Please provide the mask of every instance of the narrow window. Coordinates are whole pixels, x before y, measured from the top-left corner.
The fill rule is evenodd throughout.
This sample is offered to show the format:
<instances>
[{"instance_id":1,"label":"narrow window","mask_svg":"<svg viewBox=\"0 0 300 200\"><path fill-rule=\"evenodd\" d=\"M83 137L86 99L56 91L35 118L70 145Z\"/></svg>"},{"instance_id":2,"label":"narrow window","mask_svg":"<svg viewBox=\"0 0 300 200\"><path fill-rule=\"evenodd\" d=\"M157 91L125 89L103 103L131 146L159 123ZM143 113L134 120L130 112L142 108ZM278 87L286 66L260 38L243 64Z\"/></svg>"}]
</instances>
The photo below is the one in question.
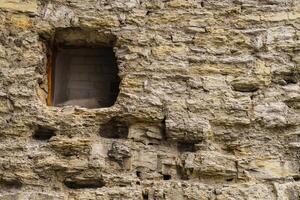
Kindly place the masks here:
<instances>
[{"instance_id":1,"label":"narrow window","mask_svg":"<svg viewBox=\"0 0 300 200\"><path fill-rule=\"evenodd\" d=\"M112 106L116 101L119 91L120 80L118 76L118 68L114 52L112 46L106 45L103 46L96 44L83 43L84 39L89 42L90 38L78 38L78 45L75 40L65 42L68 38L68 34L63 33L63 42L61 41L55 45L55 52L52 58L52 68L48 73L48 84L49 91L48 98L48 104L56 106L79 106L87 108L100 108Z\"/></svg>"}]
</instances>

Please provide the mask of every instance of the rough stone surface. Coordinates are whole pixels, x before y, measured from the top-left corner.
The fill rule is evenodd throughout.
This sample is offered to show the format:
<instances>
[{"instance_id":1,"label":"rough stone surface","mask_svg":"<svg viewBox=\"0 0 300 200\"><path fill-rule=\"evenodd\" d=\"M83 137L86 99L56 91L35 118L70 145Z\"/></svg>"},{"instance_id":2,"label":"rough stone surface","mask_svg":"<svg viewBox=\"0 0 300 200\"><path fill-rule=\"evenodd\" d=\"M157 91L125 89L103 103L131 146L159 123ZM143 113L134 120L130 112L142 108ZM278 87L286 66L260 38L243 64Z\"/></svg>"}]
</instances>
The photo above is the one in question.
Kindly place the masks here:
<instances>
[{"instance_id":1,"label":"rough stone surface","mask_svg":"<svg viewBox=\"0 0 300 200\"><path fill-rule=\"evenodd\" d=\"M300 195L299 151L300 147L300 1L296 0L70 0L26 1L2 0L0 6L0 199L7 200L110 200L114 199L167 200L297 200ZM121 80L119 96L115 104L110 108L88 109L77 106L53 107L45 105L45 97L48 93L47 80L47 53L55 35L64 28L68 30L69 41L61 41L81 44L88 43L108 43L113 39ZM79 36L90 37L82 41Z\"/></svg>"}]
</instances>

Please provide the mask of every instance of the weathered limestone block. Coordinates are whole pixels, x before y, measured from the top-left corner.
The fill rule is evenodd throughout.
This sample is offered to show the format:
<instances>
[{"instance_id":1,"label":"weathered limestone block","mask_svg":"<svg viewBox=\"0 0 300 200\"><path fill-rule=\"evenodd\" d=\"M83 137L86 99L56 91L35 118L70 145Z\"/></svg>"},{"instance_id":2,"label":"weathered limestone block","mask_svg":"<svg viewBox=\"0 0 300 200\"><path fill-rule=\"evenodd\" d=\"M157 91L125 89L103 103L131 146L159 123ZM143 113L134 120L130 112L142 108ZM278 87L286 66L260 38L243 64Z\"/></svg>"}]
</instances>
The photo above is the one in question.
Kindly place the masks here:
<instances>
[{"instance_id":1,"label":"weathered limestone block","mask_svg":"<svg viewBox=\"0 0 300 200\"><path fill-rule=\"evenodd\" d=\"M186 1L182 0L172 0L165 5L173 8L188 8L197 7L197 4L195 0L190 0Z\"/></svg>"},{"instance_id":2,"label":"weathered limestone block","mask_svg":"<svg viewBox=\"0 0 300 200\"><path fill-rule=\"evenodd\" d=\"M105 28L111 28L118 27L120 24L118 19L117 16L113 15L100 15L102 16L93 17L83 16L78 18L78 22L74 24L77 24L83 27L90 28L102 27Z\"/></svg>"},{"instance_id":3,"label":"weathered limestone block","mask_svg":"<svg viewBox=\"0 0 300 200\"><path fill-rule=\"evenodd\" d=\"M68 155L68 156L72 155L85 154L89 154L90 150L90 145L91 141L89 139L75 138L70 138L72 139L64 138L66 139L61 138L58 140L57 138L53 138L52 140L51 138L50 144L53 149L54 150L63 155Z\"/></svg>"},{"instance_id":4,"label":"weathered limestone block","mask_svg":"<svg viewBox=\"0 0 300 200\"><path fill-rule=\"evenodd\" d=\"M205 75L207 76L202 76L203 88L204 90L209 91L227 90L231 88L229 87L231 86L227 85L226 80L223 76L219 75Z\"/></svg>"},{"instance_id":5,"label":"weathered limestone block","mask_svg":"<svg viewBox=\"0 0 300 200\"><path fill-rule=\"evenodd\" d=\"M226 155L212 151L203 151L192 154L186 155L186 158L181 158L183 159L185 164L182 168L192 171L191 177L194 178L203 178L211 176L217 176L214 178L218 179L219 178L224 179L237 178L237 170L236 161L234 156Z\"/></svg>"},{"instance_id":6,"label":"weathered limestone block","mask_svg":"<svg viewBox=\"0 0 300 200\"><path fill-rule=\"evenodd\" d=\"M148 143L157 144L166 136L162 135L164 134L162 125L157 126L153 125L143 124L144 123L139 123L130 126L129 131L128 138L132 138L133 140L142 142L145 144L150 144Z\"/></svg>"},{"instance_id":7,"label":"weathered limestone block","mask_svg":"<svg viewBox=\"0 0 300 200\"><path fill-rule=\"evenodd\" d=\"M94 160L100 160L104 162L104 158L108 155L107 154L109 147L101 142L95 141L93 143L92 141L91 148L90 157Z\"/></svg>"},{"instance_id":8,"label":"weathered limestone block","mask_svg":"<svg viewBox=\"0 0 300 200\"><path fill-rule=\"evenodd\" d=\"M54 172L52 171L62 171L64 172L68 170L73 171L80 171L85 169L88 167L88 163L86 159L76 159L74 158L69 160L65 159L60 159L59 157L55 156L45 156L47 157L37 158L36 161L36 167L35 171L39 174L43 176L52 176L50 175Z\"/></svg>"},{"instance_id":9,"label":"weathered limestone block","mask_svg":"<svg viewBox=\"0 0 300 200\"><path fill-rule=\"evenodd\" d=\"M207 136L210 130L210 125L208 121L209 120L207 120L201 116L201 113L190 113L189 111L183 103L183 102L170 103L168 107L168 113L165 121L166 125L166 134L167 138L171 140L182 141L200 141L204 140Z\"/></svg>"},{"instance_id":10,"label":"weathered limestone block","mask_svg":"<svg viewBox=\"0 0 300 200\"><path fill-rule=\"evenodd\" d=\"M73 22L75 21L75 17L73 11L69 8L65 6L55 6L54 4L50 3L48 3L45 9L44 14L44 19L50 21L51 21L59 26L61 24L69 25Z\"/></svg>"},{"instance_id":11,"label":"weathered limestone block","mask_svg":"<svg viewBox=\"0 0 300 200\"><path fill-rule=\"evenodd\" d=\"M58 194L40 193L32 193L34 194L30 194L29 197L30 200L64 200L66 197L64 195Z\"/></svg>"},{"instance_id":12,"label":"weathered limestone block","mask_svg":"<svg viewBox=\"0 0 300 200\"><path fill-rule=\"evenodd\" d=\"M260 84L258 80L249 78L250 77L244 78L240 77L232 81L231 84L234 90L241 92L254 92L258 90L260 86Z\"/></svg>"},{"instance_id":13,"label":"weathered limestone block","mask_svg":"<svg viewBox=\"0 0 300 200\"><path fill-rule=\"evenodd\" d=\"M295 119L294 117L298 116L296 114L291 112L286 104L285 104L281 102L271 102L271 103L263 105L263 104L255 106L254 109L255 118L259 121L261 121L263 125L269 128L280 127L284 127L290 125L298 124L300 120Z\"/></svg>"},{"instance_id":14,"label":"weathered limestone block","mask_svg":"<svg viewBox=\"0 0 300 200\"><path fill-rule=\"evenodd\" d=\"M129 147L123 144L115 142L113 142L112 145L107 154L109 158L115 161L121 165L123 165L126 160L127 159L131 157L131 151Z\"/></svg>"},{"instance_id":15,"label":"weathered limestone block","mask_svg":"<svg viewBox=\"0 0 300 200\"><path fill-rule=\"evenodd\" d=\"M26 199L35 200L62 200L69 199L67 196L60 193L53 193L37 192L33 193L27 192L21 193L23 192L11 192L11 193L0 195L0 198L4 200L22 200ZM95 199L97 195L103 197L104 195L103 193L102 195L98 193L98 195L92 194L94 195L90 195L87 193L83 193L81 197L78 193L78 199L85 199L88 197L94 196ZM108 199L108 195L107 198L104 199ZM101 199L103 199L102 197Z\"/></svg>"},{"instance_id":16,"label":"weathered limestone block","mask_svg":"<svg viewBox=\"0 0 300 200\"><path fill-rule=\"evenodd\" d=\"M154 183L153 187L149 187L144 190L144 194L148 195L149 199L160 199L158 200L167 199L176 199L180 200L184 199L184 200L188 199L195 200L204 200L212 198L215 198L214 189L210 184L206 184L200 183L195 182L191 184L185 184L184 188L180 187L182 186L179 182L171 181L165 181L167 182Z\"/></svg>"},{"instance_id":17,"label":"weathered limestone block","mask_svg":"<svg viewBox=\"0 0 300 200\"><path fill-rule=\"evenodd\" d=\"M273 200L277 198L273 192L272 193L273 187L269 185L250 183L246 183L248 184L243 184L235 185L231 187L225 187L219 190L216 198L217 200L230 199L241 200L243 199L252 200L258 199Z\"/></svg>"},{"instance_id":18,"label":"weathered limestone block","mask_svg":"<svg viewBox=\"0 0 300 200\"><path fill-rule=\"evenodd\" d=\"M267 158L263 159L257 159L250 162L247 166L243 166L243 165L239 166L239 171L241 172L246 169L248 178L257 179L272 180L291 177L299 175L298 174L297 169L295 169L295 167L292 162L288 161L283 161L274 159L270 159Z\"/></svg>"},{"instance_id":19,"label":"weathered limestone block","mask_svg":"<svg viewBox=\"0 0 300 200\"><path fill-rule=\"evenodd\" d=\"M6 200L20 200L24 199L24 197L25 195L21 193L13 193L9 194L1 194L0 197L1 199Z\"/></svg>"},{"instance_id":20,"label":"weathered limestone block","mask_svg":"<svg viewBox=\"0 0 300 200\"><path fill-rule=\"evenodd\" d=\"M177 154L172 152L167 152L169 153L160 153L157 155L158 159L157 164L157 171L161 174L163 175L163 179L167 180L168 179L172 179L181 178L179 173L178 172L178 164L180 163L180 159L179 159Z\"/></svg>"},{"instance_id":21,"label":"weathered limestone block","mask_svg":"<svg viewBox=\"0 0 300 200\"><path fill-rule=\"evenodd\" d=\"M286 100L284 101L287 105L288 106L295 109L300 109L300 96L299 94L295 94L290 97L288 96Z\"/></svg>"},{"instance_id":22,"label":"weathered limestone block","mask_svg":"<svg viewBox=\"0 0 300 200\"><path fill-rule=\"evenodd\" d=\"M133 10L131 9L139 7L140 1L141 0L120 0L122 1L117 1L112 3L112 6L120 9L127 10Z\"/></svg>"},{"instance_id":23,"label":"weathered limestone block","mask_svg":"<svg viewBox=\"0 0 300 200\"><path fill-rule=\"evenodd\" d=\"M260 18L263 22L264 21L278 22L281 21L288 20L288 13L286 12L279 12L270 14L269 13L261 16Z\"/></svg>"},{"instance_id":24,"label":"weathered limestone block","mask_svg":"<svg viewBox=\"0 0 300 200\"><path fill-rule=\"evenodd\" d=\"M137 199L142 199L143 195L141 189L134 187L113 187L113 190L100 189L92 190L76 190L71 193L68 197L69 199L74 200L80 200L93 199L108 200L112 198L128 200Z\"/></svg>"},{"instance_id":25,"label":"weathered limestone block","mask_svg":"<svg viewBox=\"0 0 300 200\"><path fill-rule=\"evenodd\" d=\"M163 45L152 48L152 52L153 56L155 56L157 59L162 60L166 59L170 57L178 57L178 58L186 56L187 52L188 52L188 48L184 45L174 46L161 46Z\"/></svg>"},{"instance_id":26,"label":"weathered limestone block","mask_svg":"<svg viewBox=\"0 0 300 200\"><path fill-rule=\"evenodd\" d=\"M11 104L10 100L4 97L1 97L0 95L0 113L8 113L13 109L13 105Z\"/></svg>"},{"instance_id":27,"label":"weathered limestone block","mask_svg":"<svg viewBox=\"0 0 300 200\"><path fill-rule=\"evenodd\" d=\"M22 14L17 14L19 15L13 15L11 18L11 23L13 27L14 25L14 27L26 30L30 29L32 26L32 19L26 15Z\"/></svg>"},{"instance_id":28,"label":"weathered limestone block","mask_svg":"<svg viewBox=\"0 0 300 200\"><path fill-rule=\"evenodd\" d=\"M215 29L210 29L207 34L200 34L195 37L194 41L196 45L201 47L204 48L208 48L207 51L213 53L217 54L228 53L231 51L237 51L239 47L240 48L244 50L245 48L246 50L251 47L250 43L250 38L249 38L245 35L236 31L229 30L223 29L217 29L213 28Z\"/></svg>"},{"instance_id":29,"label":"weathered limestone block","mask_svg":"<svg viewBox=\"0 0 300 200\"><path fill-rule=\"evenodd\" d=\"M24 1L20 0L2 0L0 3L0 8L10 10L24 12L36 13L38 8L37 1L35 0Z\"/></svg>"},{"instance_id":30,"label":"weathered limestone block","mask_svg":"<svg viewBox=\"0 0 300 200\"><path fill-rule=\"evenodd\" d=\"M293 38L295 37L296 32L294 28L292 27L287 26L285 27L281 27L269 29L267 31L266 44L282 43L293 42Z\"/></svg>"},{"instance_id":31,"label":"weathered limestone block","mask_svg":"<svg viewBox=\"0 0 300 200\"><path fill-rule=\"evenodd\" d=\"M296 64L297 69L299 70L300 66L300 50L299 53L296 54L294 58L293 56L293 60Z\"/></svg>"},{"instance_id":32,"label":"weathered limestone block","mask_svg":"<svg viewBox=\"0 0 300 200\"><path fill-rule=\"evenodd\" d=\"M300 186L298 182L292 182L288 183L279 184L281 183L275 183L274 186L276 191L277 197L278 200L282 200L297 199L299 196Z\"/></svg>"},{"instance_id":33,"label":"weathered limestone block","mask_svg":"<svg viewBox=\"0 0 300 200\"><path fill-rule=\"evenodd\" d=\"M184 190L184 195L185 199L196 200L204 200L212 198L214 198L215 194L213 193L215 193L214 189L213 189L208 185L201 184L197 183L199 184L192 184Z\"/></svg>"},{"instance_id":34,"label":"weathered limestone block","mask_svg":"<svg viewBox=\"0 0 300 200\"><path fill-rule=\"evenodd\" d=\"M138 169L142 171L150 171L148 170L155 171L157 168L157 153L153 151L146 150L142 150L138 152L134 152L132 156L132 165Z\"/></svg>"},{"instance_id":35,"label":"weathered limestone block","mask_svg":"<svg viewBox=\"0 0 300 200\"><path fill-rule=\"evenodd\" d=\"M195 64L191 65L189 71L192 75L196 75L217 74L222 74L226 75L228 74L235 75L239 75L243 74L244 70L243 66L231 64L207 64L203 63L205 64ZM196 57L197 60L200 57ZM189 58L192 59L194 58Z\"/></svg>"}]
</instances>

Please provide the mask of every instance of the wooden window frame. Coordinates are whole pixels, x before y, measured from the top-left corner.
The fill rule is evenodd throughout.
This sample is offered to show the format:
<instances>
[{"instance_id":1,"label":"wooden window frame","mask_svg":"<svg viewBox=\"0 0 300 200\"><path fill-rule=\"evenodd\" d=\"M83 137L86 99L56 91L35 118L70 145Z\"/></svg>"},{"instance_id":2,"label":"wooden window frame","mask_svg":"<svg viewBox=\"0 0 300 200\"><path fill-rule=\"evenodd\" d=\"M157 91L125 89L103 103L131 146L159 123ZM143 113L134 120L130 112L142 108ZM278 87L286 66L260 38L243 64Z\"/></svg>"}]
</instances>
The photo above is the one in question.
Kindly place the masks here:
<instances>
[{"instance_id":1,"label":"wooden window frame","mask_svg":"<svg viewBox=\"0 0 300 200\"><path fill-rule=\"evenodd\" d=\"M49 106L53 106L53 102L54 86L54 73L55 57L54 48L50 48L47 57L47 78L48 88L47 101L47 105Z\"/></svg>"}]
</instances>

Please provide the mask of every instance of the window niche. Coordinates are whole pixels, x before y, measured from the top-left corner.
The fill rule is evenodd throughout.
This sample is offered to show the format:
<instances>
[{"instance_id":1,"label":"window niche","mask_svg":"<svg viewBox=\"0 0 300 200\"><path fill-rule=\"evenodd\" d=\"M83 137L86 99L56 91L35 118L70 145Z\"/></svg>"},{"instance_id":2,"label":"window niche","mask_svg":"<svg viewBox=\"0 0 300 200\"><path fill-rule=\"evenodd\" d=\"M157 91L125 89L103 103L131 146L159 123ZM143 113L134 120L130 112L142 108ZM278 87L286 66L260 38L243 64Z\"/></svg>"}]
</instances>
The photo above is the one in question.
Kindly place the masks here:
<instances>
[{"instance_id":1,"label":"window niche","mask_svg":"<svg viewBox=\"0 0 300 200\"><path fill-rule=\"evenodd\" d=\"M76 28L57 29L56 31L53 43L52 54L48 61L48 91L48 95L47 102L49 106L78 106L88 108L102 108L114 105L119 92L120 79L118 75L118 67L113 48L116 38L112 35L99 32L95 30L84 30Z\"/></svg>"}]
</instances>

